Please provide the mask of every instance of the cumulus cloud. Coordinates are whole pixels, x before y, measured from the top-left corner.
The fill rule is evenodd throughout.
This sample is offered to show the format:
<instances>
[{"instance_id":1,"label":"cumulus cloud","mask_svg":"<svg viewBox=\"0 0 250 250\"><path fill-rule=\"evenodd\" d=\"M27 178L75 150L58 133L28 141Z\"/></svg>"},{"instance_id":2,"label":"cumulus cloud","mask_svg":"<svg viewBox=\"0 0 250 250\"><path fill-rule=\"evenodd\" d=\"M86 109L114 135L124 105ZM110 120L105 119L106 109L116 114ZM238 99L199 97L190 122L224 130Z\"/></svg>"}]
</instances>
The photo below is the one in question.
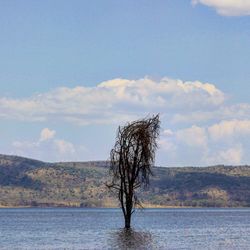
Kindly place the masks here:
<instances>
[{"instance_id":1,"label":"cumulus cloud","mask_svg":"<svg viewBox=\"0 0 250 250\"><path fill-rule=\"evenodd\" d=\"M250 160L250 103L232 103L225 93L211 83L203 83L199 81L183 81L176 79L163 78L158 81L146 77L138 80L116 79L102 82L95 87L86 87L80 86L73 88L61 87L45 93L37 94L23 99L0 97L0 119L13 119L17 121L42 122L50 124L60 124L61 122L82 125L96 124L101 125L117 125L146 116L150 113L160 113L163 130L160 141L161 162L177 165L207 165L223 163L234 164L243 163ZM45 127L41 132L37 140L29 141L15 141L12 145L13 149L12 153L40 159L50 159L54 161L85 159L86 149L80 145L76 145L71 142L58 137L55 130ZM105 148L106 152L110 149Z\"/></svg>"},{"instance_id":2,"label":"cumulus cloud","mask_svg":"<svg viewBox=\"0 0 250 250\"><path fill-rule=\"evenodd\" d=\"M210 165L217 164L239 165L242 164L242 160L244 152L243 148L241 144L239 144L228 148L224 150L220 150L216 152L214 152L209 156L205 156L204 158L204 162L206 162Z\"/></svg>"},{"instance_id":3,"label":"cumulus cloud","mask_svg":"<svg viewBox=\"0 0 250 250\"><path fill-rule=\"evenodd\" d=\"M0 117L4 118L20 120L37 121L60 120L81 124L97 124L118 123L136 118L150 112L161 112L181 110L186 112L204 110L209 110L222 104L225 100L225 94L210 83L203 83L198 81L190 82L184 82L179 80L164 78L159 81L155 81L149 78L137 79L139 80L117 79L103 82L94 87L81 87L69 88L63 87L55 89L49 92L35 95L28 98L19 99L0 97Z\"/></svg>"},{"instance_id":4,"label":"cumulus cloud","mask_svg":"<svg viewBox=\"0 0 250 250\"><path fill-rule=\"evenodd\" d=\"M223 103L223 104L213 109L209 110L200 110L188 112L178 112L174 114L173 115L171 119L172 123L183 123L188 124L193 123L191 124L197 123L212 122L224 120L243 120L247 118L250 118L250 105L246 103L233 104L229 104Z\"/></svg>"},{"instance_id":5,"label":"cumulus cloud","mask_svg":"<svg viewBox=\"0 0 250 250\"><path fill-rule=\"evenodd\" d=\"M205 126L203 127L195 125L187 128L179 129L175 131L168 129L164 130L160 143L160 149L165 153L167 158L172 158L172 162L178 164L183 165L190 156L189 163L191 160L193 165L199 165L226 164L241 164L249 160L247 151L250 147L250 120L228 120L213 124L210 126Z\"/></svg>"},{"instance_id":6,"label":"cumulus cloud","mask_svg":"<svg viewBox=\"0 0 250 250\"><path fill-rule=\"evenodd\" d=\"M196 147L206 147L207 145L207 139L206 130L203 128L194 125L190 128L188 128L180 130L176 132L177 140L183 142L189 146Z\"/></svg>"},{"instance_id":7,"label":"cumulus cloud","mask_svg":"<svg viewBox=\"0 0 250 250\"><path fill-rule=\"evenodd\" d=\"M55 139L54 144L58 150L60 154L64 155L65 154L71 154L71 155L75 153L76 151L75 147L74 146L71 142L67 142L67 141L60 139L62 140L56 140Z\"/></svg>"},{"instance_id":8,"label":"cumulus cloud","mask_svg":"<svg viewBox=\"0 0 250 250\"><path fill-rule=\"evenodd\" d=\"M224 16L243 16L250 15L250 1L248 0L192 0L192 4L194 5L198 4L202 4L216 9L217 13Z\"/></svg>"},{"instance_id":9,"label":"cumulus cloud","mask_svg":"<svg viewBox=\"0 0 250 250\"><path fill-rule=\"evenodd\" d=\"M41 138L27 141L14 141L12 144L12 154L25 156L27 157L51 161L61 161L80 160L85 155L87 150L83 145L75 145L72 143L63 139L57 138L55 137L56 131L48 128L44 128L40 133L40 137Z\"/></svg>"},{"instance_id":10,"label":"cumulus cloud","mask_svg":"<svg viewBox=\"0 0 250 250\"><path fill-rule=\"evenodd\" d=\"M218 140L223 139L234 136L241 136L239 135L246 136L250 136L250 120L232 120L230 121L221 121L221 122L210 127L208 129L210 135L214 140Z\"/></svg>"},{"instance_id":11,"label":"cumulus cloud","mask_svg":"<svg viewBox=\"0 0 250 250\"><path fill-rule=\"evenodd\" d=\"M40 142L49 140L53 138L54 138L54 137L56 133L56 131L54 130L50 130L49 128L45 128L41 131L40 136L39 142L40 140Z\"/></svg>"}]
</instances>

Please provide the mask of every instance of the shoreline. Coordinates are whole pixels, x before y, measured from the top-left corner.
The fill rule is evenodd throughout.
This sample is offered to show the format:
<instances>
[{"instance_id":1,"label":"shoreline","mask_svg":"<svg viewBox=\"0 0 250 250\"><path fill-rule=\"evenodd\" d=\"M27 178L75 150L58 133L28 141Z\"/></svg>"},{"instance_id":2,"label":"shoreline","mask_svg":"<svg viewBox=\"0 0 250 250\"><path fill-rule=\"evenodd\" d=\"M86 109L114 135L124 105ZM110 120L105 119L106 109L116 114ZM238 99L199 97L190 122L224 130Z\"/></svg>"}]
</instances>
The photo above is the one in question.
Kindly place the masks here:
<instances>
[{"instance_id":1,"label":"shoreline","mask_svg":"<svg viewBox=\"0 0 250 250\"><path fill-rule=\"evenodd\" d=\"M89 207L71 206L0 206L0 210L3 209L22 209L26 208L39 209L46 209L50 208L51 209L55 208L62 209L120 209L120 207ZM245 206L229 207L203 207L185 206L146 206L142 208L135 208L139 210L142 209L250 209L250 207Z\"/></svg>"}]
</instances>

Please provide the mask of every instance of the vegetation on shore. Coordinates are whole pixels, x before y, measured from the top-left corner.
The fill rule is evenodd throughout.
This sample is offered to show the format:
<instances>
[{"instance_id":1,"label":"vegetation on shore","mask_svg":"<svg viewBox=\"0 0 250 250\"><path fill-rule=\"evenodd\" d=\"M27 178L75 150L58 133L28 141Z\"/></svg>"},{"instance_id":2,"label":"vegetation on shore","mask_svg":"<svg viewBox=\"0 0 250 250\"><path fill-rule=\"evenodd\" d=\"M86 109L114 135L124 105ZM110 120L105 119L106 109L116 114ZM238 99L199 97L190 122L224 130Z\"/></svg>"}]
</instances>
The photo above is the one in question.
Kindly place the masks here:
<instances>
[{"instance_id":1,"label":"vegetation on shore","mask_svg":"<svg viewBox=\"0 0 250 250\"><path fill-rule=\"evenodd\" d=\"M117 207L118 204L114 196L110 194L105 185L109 178L107 162L80 162L58 163L48 163L15 156L0 155L0 207L27 207L25 206L37 207ZM153 168L154 175L151 179L150 186L145 190L141 190L138 194L145 207L250 207L250 166L215 166L211 167L191 167L173 168L157 167Z\"/></svg>"}]
</instances>

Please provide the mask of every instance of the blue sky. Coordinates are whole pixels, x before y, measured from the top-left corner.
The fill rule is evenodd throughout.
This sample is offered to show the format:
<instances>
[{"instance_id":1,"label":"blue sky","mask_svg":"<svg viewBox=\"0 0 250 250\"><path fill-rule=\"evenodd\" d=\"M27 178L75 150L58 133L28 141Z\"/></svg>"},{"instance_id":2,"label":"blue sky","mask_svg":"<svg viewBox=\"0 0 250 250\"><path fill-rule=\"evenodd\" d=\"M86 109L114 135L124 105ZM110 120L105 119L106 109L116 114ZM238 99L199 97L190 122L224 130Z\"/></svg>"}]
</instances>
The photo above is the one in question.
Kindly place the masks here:
<instances>
[{"instance_id":1,"label":"blue sky","mask_svg":"<svg viewBox=\"0 0 250 250\"><path fill-rule=\"evenodd\" d=\"M250 137L250 56L250 1L189 0L177 1L170 0L148 1L118 1L114 0L98 1L27 1L16 1L0 1L0 70L0 149L2 153L22 155L48 161L81 160L95 160L106 159L114 142L116 129L119 124L151 114L160 112L162 119L162 130L156 163L169 166L227 164L241 164L250 163L249 141Z\"/></svg>"}]
</instances>

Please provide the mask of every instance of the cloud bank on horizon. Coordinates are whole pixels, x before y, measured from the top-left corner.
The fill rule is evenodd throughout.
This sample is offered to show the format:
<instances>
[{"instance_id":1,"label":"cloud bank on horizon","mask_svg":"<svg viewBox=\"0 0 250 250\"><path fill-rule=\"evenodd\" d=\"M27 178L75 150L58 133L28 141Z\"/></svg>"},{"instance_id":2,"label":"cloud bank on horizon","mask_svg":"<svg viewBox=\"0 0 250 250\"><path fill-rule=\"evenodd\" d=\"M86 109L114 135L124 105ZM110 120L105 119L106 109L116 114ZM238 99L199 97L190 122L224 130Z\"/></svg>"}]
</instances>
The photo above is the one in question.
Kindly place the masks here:
<instances>
[{"instance_id":1,"label":"cloud bank on horizon","mask_svg":"<svg viewBox=\"0 0 250 250\"><path fill-rule=\"evenodd\" d=\"M27 156L31 158L46 160L52 159L51 160L60 162L63 161L72 160L76 161L81 159L80 156L85 155L86 151L85 147L81 145L75 145L72 143L63 139L56 137L56 131L48 128L45 128L41 130L39 138L35 138L31 141L19 141L17 140L12 143L12 154L23 156Z\"/></svg>"},{"instance_id":2,"label":"cloud bank on horizon","mask_svg":"<svg viewBox=\"0 0 250 250\"><path fill-rule=\"evenodd\" d=\"M211 7L215 9L217 13L223 16L245 16L250 15L250 1L248 0L192 0L192 3L193 5L202 4L206 6Z\"/></svg>"},{"instance_id":3,"label":"cloud bank on horizon","mask_svg":"<svg viewBox=\"0 0 250 250\"><path fill-rule=\"evenodd\" d=\"M143 117L149 114L160 113L162 122L162 134L159 142L160 146L157 163L164 165L202 165L225 164L243 164L249 162L250 134L250 103L235 103L228 95L211 83L203 83L199 81L184 81L177 79L163 78L157 81L146 77L141 79L133 80L119 78L105 81L93 87L86 87L80 86L72 88L60 87L45 93L36 94L26 98L14 98L0 97L0 115L2 119L45 124L49 122L67 123L73 126L81 126L83 130L88 125L116 127L129 121ZM11 146L12 153L54 161L63 160L81 160L88 151L86 142L82 145L75 145L71 142L57 137L56 128L49 128L45 127L37 138L31 141L14 141ZM110 138L111 143L114 138Z\"/></svg>"},{"instance_id":4,"label":"cloud bank on horizon","mask_svg":"<svg viewBox=\"0 0 250 250\"><path fill-rule=\"evenodd\" d=\"M0 98L0 117L8 119L13 119L23 121L47 121L55 119L82 125L91 124L99 124L120 123L138 117L138 114L145 114L145 111L150 112L165 112L170 113L174 112L176 115L175 120L181 119L179 115L202 111L208 111L221 106L224 102L226 98L225 94L212 84L197 81L193 82L184 82L179 80L164 78L157 82L148 78L144 78L136 80L120 79L115 79L103 82L94 87L84 87L80 86L73 88L61 87L46 93L37 94L28 98L17 99L4 97Z\"/></svg>"}]
</instances>

